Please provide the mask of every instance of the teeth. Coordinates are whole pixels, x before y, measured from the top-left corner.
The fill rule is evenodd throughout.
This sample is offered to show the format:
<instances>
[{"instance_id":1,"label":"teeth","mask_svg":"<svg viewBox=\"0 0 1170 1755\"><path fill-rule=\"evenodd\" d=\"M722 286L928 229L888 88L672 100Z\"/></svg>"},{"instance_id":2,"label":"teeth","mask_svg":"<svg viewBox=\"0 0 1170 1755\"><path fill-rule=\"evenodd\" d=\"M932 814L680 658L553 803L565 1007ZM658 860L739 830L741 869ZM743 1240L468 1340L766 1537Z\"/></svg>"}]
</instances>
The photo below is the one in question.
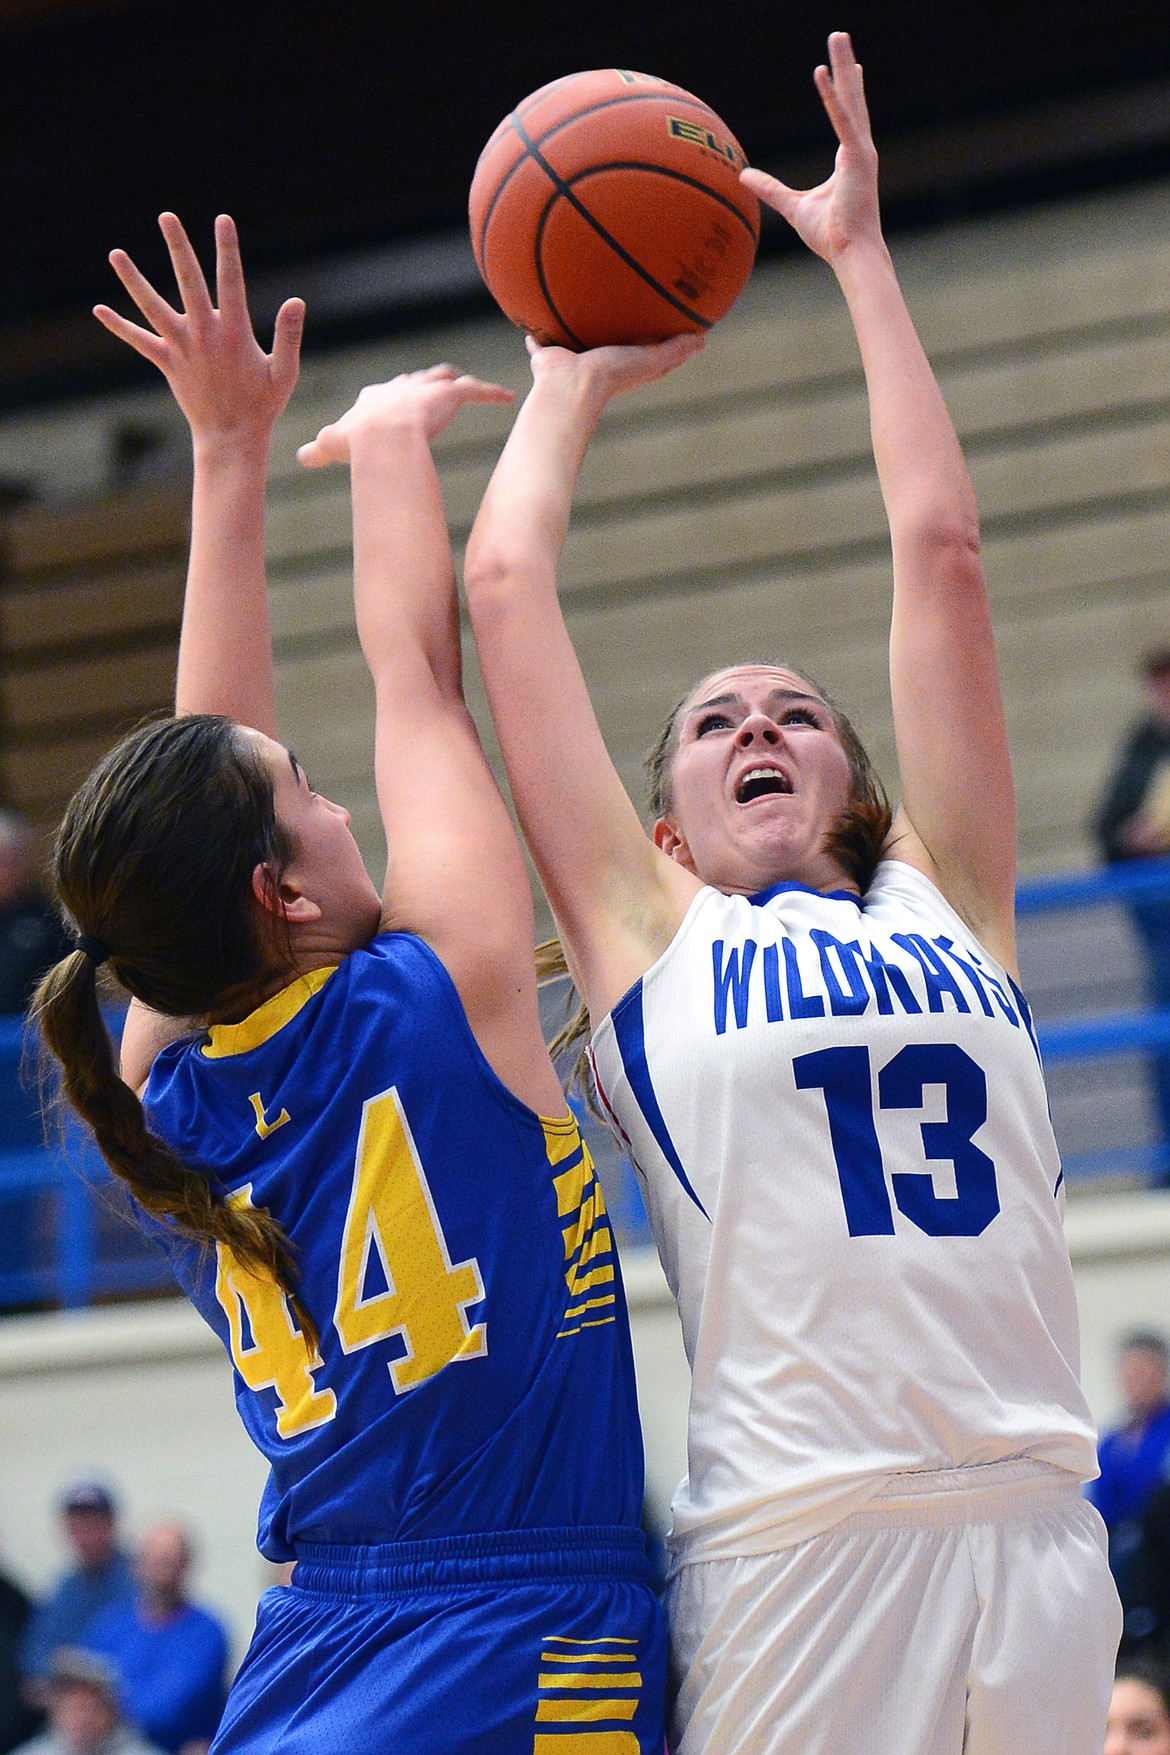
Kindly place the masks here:
<instances>
[{"instance_id":1,"label":"teeth","mask_svg":"<svg viewBox=\"0 0 1170 1755\"><path fill-rule=\"evenodd\" d=\"M791 795L792 785L786 775L778 768L771 766L757 766L743 773L736 787L736 798L741 802L745 802L745 793L749 792L757 782L767 782L769 794Z\"/></svg>"}]
</instances>

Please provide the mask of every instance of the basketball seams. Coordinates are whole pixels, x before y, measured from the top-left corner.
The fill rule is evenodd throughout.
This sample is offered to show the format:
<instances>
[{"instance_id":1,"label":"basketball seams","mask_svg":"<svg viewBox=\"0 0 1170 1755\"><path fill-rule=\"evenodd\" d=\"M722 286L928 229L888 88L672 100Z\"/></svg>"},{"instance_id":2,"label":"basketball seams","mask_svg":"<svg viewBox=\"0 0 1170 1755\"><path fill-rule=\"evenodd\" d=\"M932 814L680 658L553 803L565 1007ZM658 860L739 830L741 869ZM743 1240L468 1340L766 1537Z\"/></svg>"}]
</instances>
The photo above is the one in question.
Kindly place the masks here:
<instances>
[{"instance_id":1,"label":"basketball seams","mask_svg":"<svg viewBox=\"0 0 1170 1755\"><path fill-rule=\"evenodd\" d=\"M702 316L676 297L639 263L590 211L574 193L572 188L548 162L535 144L529 141L529 152L534 161L544 170L554 185L554 193L542 216L541 231L547 216L558 196L566 199L586 222L623 262L642 278L655 292L674 308L704 329L713 327L712 321ZM542 267L538 258L535 264L543 285ZM578 177L589 173L577 172Z\"/></svg>"},{"instance_id":2,"label":"basketball seams","mask_svg":"<svg viewBox=\"0 0 1170 1755\"><path fill-rule=\"evenodd\" d=\"M560 196L560 191L554 187L541 213L534 236L534 263L539 286L549 310L564 333L580 352L585 345L563 318L548 286L543 260L542 239L550 216Z\"/></svg>"},{"instance_id":3,"label":"basketball seams","mask_svg":"<svg viewBox=\"0 0 1170 1755\"><path fill-rule=\"evenodd\" d=\"M535 144L541 146L564 128L585 118L611 108L649 102L673 104L678 108L687 103L702 112L705 118L724 132L730 133L717 115L701 100L689 94L679 93L677 99L672 93L657 92L625 92L584 105L553 123L536 139ZM522 112L516 110L507 119L525 139L530 137L517 127ZM742 149L734 136L730 136L742 156Z\"/></svg>"},{"instance_id":4,"label":"basketball seams","mask_svg":"<svg viewBox=\"0 0 1170 1755\"><path fill-rule=\"evenodd\" d=\"M735 203L712 188L709 184L676 169L649 161L635 160L617 160L590 166L574 173L569 182L574 185L602 172L614 170L635 170L654 175L660 175L688 185L723 206L743 225L752 241L753 247L758 246L758 233Z\"/></svg>"},{"instance_id":5,"label":"basketball seams","mask_svg":"<svg viewBox=\"0 0 1170 1755\"><path fill-rule=\"evenodd\" d=\"M591 345L563 319L556 298L585 303L574 319L589 337L597 323L589 284L605 285L608 260L623 263L645 290L639 295L630 281L621 297L634 301L643 314L638 326L671 331L667 307L683 317L687 326L707 331L724 312L747 274L760 230L748 213L748 197L737 203L736 155L746 162L739 144L716 113L699 98L666 81L613 91L618 69L554 80L522 102L503 120L484 149L476 169L471 206L476 215L472 243L481 275L520 328L545 327L536 314L537 301L571 346ZM620 192L627 179L635 187L652 176L668 179L659 198L670 212L692 214L677 239L665 234L644 265L636 227L628 247L618 239L630 229ZM585 251L591 272L575 293L561 283L561 251ZM676 273L687 266L694 249L712 248L719 266L694 270L681 298L672 289ZM656 126L703 149L693 158L656 138ZM562 113L576 83L605 94ZM608 133L611 145L626 155L600 163L587 161L589 149L604 145ZM598 196L601 215L590 210L591 177L609 173L609 190ZM708 317L686 300L706 303L714 292L714 311ZM741 233L720 233L732 216L742 224ZM584 123L584 140L574 141L572 132ZM581 234L570 215L576 214L588 229Z\"/></svg>"},{"instance_id":6,"label":"basketball seams","mask_svg":"<svg viewBox=\"0 0 1170 1755\"><path fill-rule=\"evenodd\" d=\"M486 280L487 230L496 207L510 180L528 159L551 175L551 170L536 150L566 128L584 118L610 108L651 101L691 106L724 132L728 132L718 116L703 101L679 88L675 91L627 91L585 105L562 117L535 138L521 125L521 119L558 87L570 83L577 76L569 75L551 83L513 111L496 129L481 158L486 155L498 135L502 139L510 127L523 150L500 178L472 245L482 274ZM725 197L715 196L723 201L735 212L734 204ZM743 157L742 150L734 136L730 137Z\"/></svg>"}]
</instances>

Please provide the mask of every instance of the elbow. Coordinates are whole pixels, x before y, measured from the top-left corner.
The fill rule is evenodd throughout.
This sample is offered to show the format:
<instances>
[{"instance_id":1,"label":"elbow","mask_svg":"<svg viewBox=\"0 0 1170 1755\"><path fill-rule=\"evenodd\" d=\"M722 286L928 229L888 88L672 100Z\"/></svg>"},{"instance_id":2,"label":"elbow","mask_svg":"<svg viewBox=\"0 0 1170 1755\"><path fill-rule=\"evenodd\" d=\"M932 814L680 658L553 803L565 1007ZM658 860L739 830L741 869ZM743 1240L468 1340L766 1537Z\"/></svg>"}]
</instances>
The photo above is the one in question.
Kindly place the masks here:
<instances>
[{"instance_id":1,"label":"elbow","mask_svg":"<svg viewBox=\"0 0 1170 1755\"><path fill-rule=\"evenodd\" d=\"M463 569L464 588L470 603L476 600L487 602L507 593L515 569L508 554L497 545L476 544L473 539L466 550Z\"/></svg>"},{"instance_id":2,"label":"elbow","mask_svg":"<svg viewBox=\"0 0 1170 1755\"><path fill-rule=\"evenodd\" d=\"M473 623L479 626L486 622L505 618L515 609L531 600L535 586L535 570L520 556L494 545L490 547L469 548L465 557L463 573L464 589Z\"/></svg>"},{"instance_id":3,"label":"elbow","mask_svg":"<svg viewBox=\"0 0 1170 1755\"><path fill-rule=\"evenodd\" d=\"M926 576L971 581L982 577L981 538L976 510L942 509L923 509L891 528L895 552L913 557Z\"/></svg>"}]
</instances>

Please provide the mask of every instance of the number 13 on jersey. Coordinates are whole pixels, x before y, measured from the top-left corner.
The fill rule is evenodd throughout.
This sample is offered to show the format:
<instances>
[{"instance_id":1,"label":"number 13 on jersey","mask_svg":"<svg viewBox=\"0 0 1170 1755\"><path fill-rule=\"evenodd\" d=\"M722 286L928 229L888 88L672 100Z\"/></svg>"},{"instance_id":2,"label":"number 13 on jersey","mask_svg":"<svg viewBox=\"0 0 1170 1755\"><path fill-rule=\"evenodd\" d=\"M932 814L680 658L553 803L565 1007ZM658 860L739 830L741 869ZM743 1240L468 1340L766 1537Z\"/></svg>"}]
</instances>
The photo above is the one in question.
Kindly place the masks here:
<instances>
[{"instance_id":1,"label":"number 13 on jersey","mask_svg":"<svg viewBox=\"0 0 1170 1755\"><path fill-rule=\"evenodd\" d=\"M929 1171L895 1171L888 1177L896 1205L905 1218L929 1236L980 1236L1000 1211L994 1162L974 1142L973 1136L987 1119L987 1081L982 1068L956 1044L911 1044L903 1048L879 1070L877 1085L879 1111L921 1109L927 1086L942 1087L947 1108L944 1119L919 1123L924 1159L954 1164L955 1195L938 1195ZM797 1057L793 1063L797 1089L822 1091L849 1234L854 1237L895 1234L895 1223L876 1126L869 1049L863 1046L829 1048Z\"/></svg>"},{"instance_id":2,"label":"number 13 on jersey","mask_svg":"<svg viewBox=\"0 0 1170 1755\"><path fill-rule=\"evenodd\" d=\"M465 1309L484 1298L482 1277L475 1258L453 1265L421 1160L394 1088L366 1101L339 1255L334 1324L345 1352L354 1352L395 1335L401 1337L407 1352L386 1362L396 1392L401 1393L425 1381L452 1362L483 1356L487 1350L486 1322L469 1325ZM323 1367L320 1357L312 1358L279 1288L244 1269L221 1244L217 1248L216 1296L228 1319L231 1356L238 1372L251 1390L275 1389L278 1404L277 1431L287 1439L331 1420L337 1410L334 1391L316 1380ZM367 1278L375 1254L385 1289L366 1293ZM242 1202L250 1201L250 1185L231 1197Z\"/></svg>"}]
</instances>

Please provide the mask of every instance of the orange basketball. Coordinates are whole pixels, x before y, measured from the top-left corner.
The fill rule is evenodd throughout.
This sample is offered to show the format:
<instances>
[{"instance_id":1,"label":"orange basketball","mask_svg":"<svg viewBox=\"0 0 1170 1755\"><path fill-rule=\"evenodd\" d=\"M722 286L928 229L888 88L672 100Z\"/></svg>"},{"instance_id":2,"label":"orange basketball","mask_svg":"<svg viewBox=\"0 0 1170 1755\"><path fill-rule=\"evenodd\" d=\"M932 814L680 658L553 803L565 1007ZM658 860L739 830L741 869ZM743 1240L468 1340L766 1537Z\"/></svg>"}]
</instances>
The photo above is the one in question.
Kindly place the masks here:
<instances>
[{"instance_id":1,"label":"orange basketball","mask_svg":"<svg viewBox=\"0 0 1170 1755\"><path fill-rule=\"evenodd\" d=\"M542 341L579 349L614 343L646 343L686 331L704 331L726 313L747 281L759 236L759 202L738 180L746 156L723 122L702 101L665 80L614 68L568 75L545 86L523 101L495 130L480 156L470 192L471 235L477 263L489 290L510 320Z\"/></svg>"}]
</instances>

